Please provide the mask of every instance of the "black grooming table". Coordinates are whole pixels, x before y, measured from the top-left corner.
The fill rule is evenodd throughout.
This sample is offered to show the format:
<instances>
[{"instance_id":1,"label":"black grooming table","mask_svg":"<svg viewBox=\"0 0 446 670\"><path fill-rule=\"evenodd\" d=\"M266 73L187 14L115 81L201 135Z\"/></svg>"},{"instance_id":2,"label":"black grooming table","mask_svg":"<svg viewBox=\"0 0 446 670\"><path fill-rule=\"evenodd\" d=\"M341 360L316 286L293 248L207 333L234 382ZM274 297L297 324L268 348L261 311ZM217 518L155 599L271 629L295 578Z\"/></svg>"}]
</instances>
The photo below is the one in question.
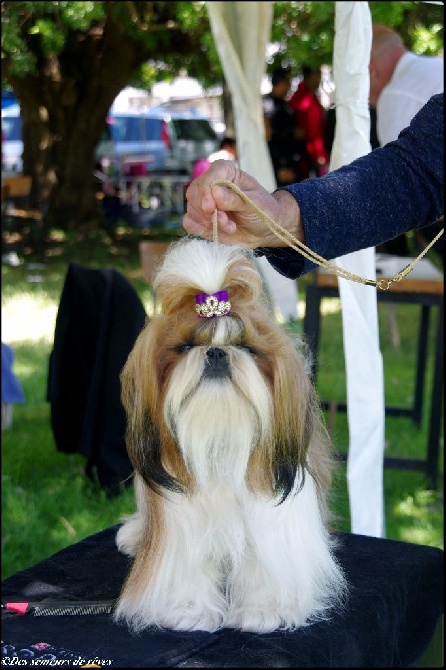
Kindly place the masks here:
<instances>
[{"instance_id":1,"label":"black grooming table","mask_svg":"<svg viewBox=\"0 0 446 670\"><path fill-rule=\"evenodd\" d=\"M150 629L135 637L125 627L116 625L109 614L35 617L30 613L23 615L5 612L2 623L2 665L47 665L77 667L90 663L104 667L152 668L157 667L261 668L296 667L320 668L361 667L408 667L417 665L432 639L443 610L443 550L408 543L340 533L337 552L350 584L350 595L344 612L334 613L329 622L319 622L291 633L277 632L261 635L224 629L216 633L196 632L187 633ZM115 548L115 536L118 526L113 526L65 549L29 569L16 573L2 583L2 601L102 601L116 598L129 567L129 560Z\"/></svg>"}]
</instances>

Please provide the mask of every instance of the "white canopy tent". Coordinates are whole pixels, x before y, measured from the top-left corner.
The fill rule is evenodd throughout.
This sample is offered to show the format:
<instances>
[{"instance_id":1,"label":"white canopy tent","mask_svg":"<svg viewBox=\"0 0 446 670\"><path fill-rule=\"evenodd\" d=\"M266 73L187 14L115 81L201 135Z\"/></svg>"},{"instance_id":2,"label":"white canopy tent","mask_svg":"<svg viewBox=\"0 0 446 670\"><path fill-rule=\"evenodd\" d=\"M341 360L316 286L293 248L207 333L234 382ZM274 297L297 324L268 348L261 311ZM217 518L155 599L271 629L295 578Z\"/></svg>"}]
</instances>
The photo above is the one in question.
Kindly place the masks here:
<instances>
[{"instance_id":1,"label":"white canopy tent","mask_svg":"<svg viewBox=\"0 0 446 670\"><path fill-rule=\"evenodd\" d=\"M350 433L348 460L348 478L352 533L383 536L383 498L382 494L384 401L381 359L378 340L376 295L372 288L341 281L340 285L347 378L348 417ZM212 2L206 3L212 31L233 102L240 167L252 175L268 190L275 190L276 184L265 138L260 91L261 80L265 70L265 53L271 30L273 11L273 2ZM371 20L368 2L335 2L335 21L334 76L336 87L337 118L332 167L338 167L370 151L369 136L368 90L369 86L368 64L371 42ZM343 257L338 262L353 272L372 278L375 273L374 248ZM290 287L296 287L295 282L285 279L265 263L265 272L274 300L290 293Z\"/></svg>"},{"instance_id":2,"label":"white canopy tent","mask_svg":"<svg viewBox=\"0 0 446 670\"><path fill-rule=\"evenodd\" d=\"M349 431L349 446L347 472L352 532L379 537L384 536L383 470L384 462L384 389L382 359L379 347L379 332L376 289L340 278L339 283L342 311L347 384L347 404ZM371 16L367 2L335 2L335 31L333 69L335 85L336 127L330 165L330 171L348 163L370 151L369 72L368 68L372 36ZM375 249L370 247L336 260L337 264L355 274L373 279L376 274Z\"/></svg>"}]
</instances>

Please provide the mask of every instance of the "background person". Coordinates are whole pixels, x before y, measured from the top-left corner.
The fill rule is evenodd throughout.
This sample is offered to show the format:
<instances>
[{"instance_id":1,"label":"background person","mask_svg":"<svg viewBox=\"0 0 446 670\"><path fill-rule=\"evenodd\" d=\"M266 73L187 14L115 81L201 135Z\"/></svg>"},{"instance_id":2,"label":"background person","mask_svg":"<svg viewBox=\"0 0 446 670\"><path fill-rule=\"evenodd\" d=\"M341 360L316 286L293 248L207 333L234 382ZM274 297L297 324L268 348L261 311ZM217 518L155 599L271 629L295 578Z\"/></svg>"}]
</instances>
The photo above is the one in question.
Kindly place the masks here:
<instances>
[{"instance_id":1,"label":"background person","mask_svg":"<svg viewBox=\"0 0 446 670\"><path fill-rule=\"evenodd\" d=\"M295 124L299 131L299 136L302 142L303 149L298 166L298 175L301 180L313 176L321 176L328 171L329 153L325 145L325 110L320 101L317 94L321 80L321 73L319 68L313 68L305 65L302 69L303 78L288 103L294 112Z\"/></svg>"},{"instance_id":2,"label":"background person","mask_svg":"<svg viewBox=\"0 0 446 670\"><path fill-rule=\"evenodd\" d=\"M400 35L392 29L380 24L374 24L372 28L373 33L370 62L370 106L376 108L377 118L377 135L381 146L396 139L401 131L408 126L415 114L424 106L431 96L444 91L444 64L442 58L415 54L406 48Z\"/></svg>"},{"instance_id":3,"label":"background person","mask_svg":"<svg viewBox=\"0 0 446 670\"><path fill-rule=\"evenodd\" d=\"M272 85L271 92L263 96L262 100L265 128L265 135L272 163L277 185L281 186L295 182L298 178L297 166L300 156L299 150L295 135L295 124L293 111L287 101L287 97L291 87L291 72L285 68L277 68L272 73L271 81Z\"/></svg>"},{"instance_id":4,"label":"background person","mask_svg":"<svg viewBox=\"0 0 446 670\"><path fill-rule=\"evenodd\" d=\"M415 54L406 47L401 36L394 30L384 25L375 23L372 27L372 41L370 61L370 106L376 109L377 136L381 146L397 139L401 130L407 127L414 116L433 95L444 92L444 63L442 58ZM378 247L378 251L405 256L411 256L406 234ZM426 241L421 240L422 246L436 235L440 228L439 224L418 232ZM436 249L443 257L443 237L436 243Z\"/></svg>"},{"instance_id":5,"label":"background person","mask_svg":"<svg viewBox=\"0 0 446 670\"><path fill-rule=\"evenodd\" d=\"M209 163L213 162L220 159L223 160L232 160L237 162L238 157L237 154L237 147L236 138L229 136L224 136L221 141L219 150L209 155L207 159Z\"/></svg>"},{"instance_id":6,"label":"background person","mask_svg":"<svg viewBox=\"0 0 446 670\"><path fill-rule=\"evenodd\" d=\"M186 197L186 193L192 180L196 179L202 174L208 170L212 162L216 160L231 160L237 162L237 147L235 138L228 135L222 138L219 149L205 158L201 158L196 160L193 165L191 177L191 181L187 182L184 186L184 196L183 200L184 204L184 212L187 206Z\"/></svg>"}]
</instances>

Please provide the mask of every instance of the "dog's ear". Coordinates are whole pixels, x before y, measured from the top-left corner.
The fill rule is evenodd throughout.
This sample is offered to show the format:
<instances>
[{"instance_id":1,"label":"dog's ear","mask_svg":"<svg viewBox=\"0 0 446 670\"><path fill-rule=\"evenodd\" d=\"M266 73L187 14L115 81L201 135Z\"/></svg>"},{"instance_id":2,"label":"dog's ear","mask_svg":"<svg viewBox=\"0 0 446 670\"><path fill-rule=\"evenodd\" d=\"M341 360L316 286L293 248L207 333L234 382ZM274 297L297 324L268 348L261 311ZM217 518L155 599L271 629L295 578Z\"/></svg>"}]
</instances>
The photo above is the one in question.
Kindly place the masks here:
<instances>
[{"instance_id":1,"label":"dog's ear","mask_svg":"<svg viewBox=\"0 0 446 670\"><path fill-rule=\"evenodd\" d=\"M159 493L163 490L182 491L183 487L174 475L176 470L170 466L168 472L164 464L179 460L175 456L177 450L172 437L162 421L161 392L158 382L156 360L154 353L154 326L149 322L138 337L121 373L121 400L125 410L127 419L126 434L126 443L128 454L133 466L147 484L155 491Z\"/></svg>"},{"instance_id":2,"label":"dog's ear","mask_svg":"<svg viewBox=\"0 0 446 670\"><path fill-rule=\"evenodd\" d=\"M324 460L323 453L329 453L329 439L322 420L318 397L308 374L302 353L296 349L292 341L284 342L275 360L273 387L274 423L273 469L274 473L275 492L283 501L291 492L298 476L302 488L306 474L310 474L315 480L318 489L325 490L330 485L331 461L329 457ZM314 461L318 463L317 471L312 468ZM311 456L318 450L317 460Z\"/></svg>"}]
</instances>

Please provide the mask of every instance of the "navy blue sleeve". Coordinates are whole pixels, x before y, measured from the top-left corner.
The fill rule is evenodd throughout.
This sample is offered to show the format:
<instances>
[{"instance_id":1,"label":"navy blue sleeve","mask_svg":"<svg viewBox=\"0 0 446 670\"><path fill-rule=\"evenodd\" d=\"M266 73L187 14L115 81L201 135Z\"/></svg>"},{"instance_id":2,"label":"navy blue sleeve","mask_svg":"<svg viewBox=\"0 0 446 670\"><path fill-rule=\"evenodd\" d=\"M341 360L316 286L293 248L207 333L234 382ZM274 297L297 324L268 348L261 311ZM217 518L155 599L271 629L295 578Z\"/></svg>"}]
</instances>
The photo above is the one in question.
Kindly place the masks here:
<instances>
[{"instance_id":1,"label":"navy blue sleeve","mask_svg":"<svg viewBox=\"0 0 446 670\"><path fill-rule=\"evenodd\" d=\"M444 132L443 93L432 97L414 118L409 127L402 131L397 140L373 151L323 177L310 179L285 187L297 200L300 208L305 235L305 244L316 253L329 260L365 248L376 246L405 232L431 224L437 221L444 213L443 190ZM293 250L284 248L264 248L256 251L264 254L273 267L286 277L295 278L313 269L315 265Z\"/></svg>"}]
</instances>

